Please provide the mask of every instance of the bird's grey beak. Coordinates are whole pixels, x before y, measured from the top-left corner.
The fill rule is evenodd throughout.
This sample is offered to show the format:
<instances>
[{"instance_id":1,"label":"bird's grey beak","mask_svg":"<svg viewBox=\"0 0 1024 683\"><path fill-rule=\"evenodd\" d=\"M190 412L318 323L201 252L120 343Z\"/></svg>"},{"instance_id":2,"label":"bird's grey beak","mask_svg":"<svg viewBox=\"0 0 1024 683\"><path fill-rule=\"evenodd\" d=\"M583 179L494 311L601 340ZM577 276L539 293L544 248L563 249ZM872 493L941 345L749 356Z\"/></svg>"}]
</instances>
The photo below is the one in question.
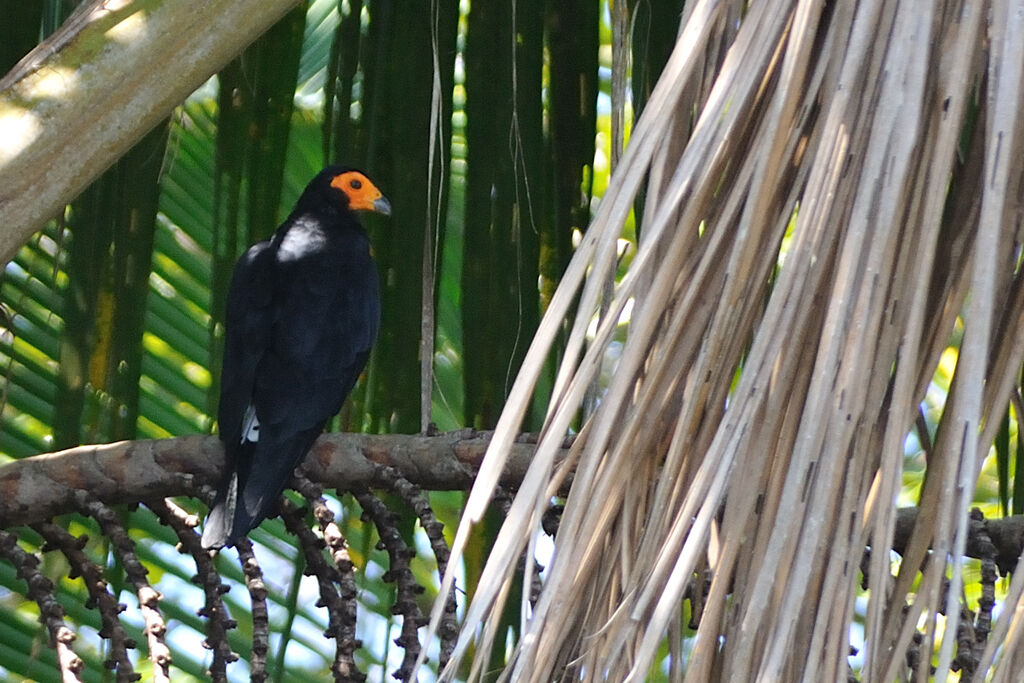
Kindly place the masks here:
<instances>
[{"instance_id":1,"label":"bird's grey beak","mask_svg":"<svg viewBox=\"0 0 1024 683\"><path fill-rule=\"evenodd\" d=\"M390 202L383 196L373 201L373 211L387 216L391 216L391 207Z\"/></svg>"}]
</instances>

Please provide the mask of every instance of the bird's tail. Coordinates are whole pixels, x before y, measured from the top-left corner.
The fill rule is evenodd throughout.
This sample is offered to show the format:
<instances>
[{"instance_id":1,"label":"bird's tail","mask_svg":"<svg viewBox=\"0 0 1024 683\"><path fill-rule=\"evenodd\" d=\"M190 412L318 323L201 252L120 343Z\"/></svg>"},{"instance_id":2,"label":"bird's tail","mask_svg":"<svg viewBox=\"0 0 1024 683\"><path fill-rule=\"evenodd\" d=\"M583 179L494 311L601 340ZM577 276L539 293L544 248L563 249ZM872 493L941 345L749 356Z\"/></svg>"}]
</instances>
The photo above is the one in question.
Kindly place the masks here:
<instances>
[{"instance_id":1,"label":"bird's tail","mask_svg":"<svg viewBox=\"0 0 1024 683\"><path fill-rule=\"evenodd\" d=\"M233 472L230 477L220 488L212 506L204 526L201 542L203 549L218 549L232 545L237 540L234 531L237 503L238 479L237 472Z\"/></svg>"},{"instance_id":2,"label":"bird's tail","mask_svg":"<svg viewBox=\"0 0 1024 683\"><path fill-rule=\"evenodd\" d=\"M322 429L322 424L276 440L264 438L257 440L246 440L240 451L228 456L232 472L222 483L209 514L203 531L202 544L205 549L217 549L233 545L267 517L275 513L278 500L296 467L303 459Z\"/></svg>"}]
</instances>

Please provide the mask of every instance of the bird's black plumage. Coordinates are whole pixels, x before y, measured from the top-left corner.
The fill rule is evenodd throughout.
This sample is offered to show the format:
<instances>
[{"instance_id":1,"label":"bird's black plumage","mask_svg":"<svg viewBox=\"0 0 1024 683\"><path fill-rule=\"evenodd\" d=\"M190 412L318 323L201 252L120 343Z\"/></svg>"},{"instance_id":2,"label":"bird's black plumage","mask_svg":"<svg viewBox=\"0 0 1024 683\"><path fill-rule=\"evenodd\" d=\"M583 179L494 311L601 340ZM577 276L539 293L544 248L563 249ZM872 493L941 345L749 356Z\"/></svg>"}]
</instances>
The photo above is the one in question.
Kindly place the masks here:
<instances>
[{"instance_id":1,"label":"bird's black plumage","mask_svg":"<svg viewBox=\"0 0 1024 683\"><path fill-rule=\"evenodd\" d=\"M310 182L287 219L270 240L255 244L238 260L228 294L224 351L218 419L220 435L226 451L226 471L203 531L202 546L213 549L231 545L273 512L278 497L330 417L338 412L364 367L377 334L380 311L377 273L366 232L357 220L356 209L390 213L388 202L361 172L345 167L328 166Z\"/></svg>"}]
</instances>

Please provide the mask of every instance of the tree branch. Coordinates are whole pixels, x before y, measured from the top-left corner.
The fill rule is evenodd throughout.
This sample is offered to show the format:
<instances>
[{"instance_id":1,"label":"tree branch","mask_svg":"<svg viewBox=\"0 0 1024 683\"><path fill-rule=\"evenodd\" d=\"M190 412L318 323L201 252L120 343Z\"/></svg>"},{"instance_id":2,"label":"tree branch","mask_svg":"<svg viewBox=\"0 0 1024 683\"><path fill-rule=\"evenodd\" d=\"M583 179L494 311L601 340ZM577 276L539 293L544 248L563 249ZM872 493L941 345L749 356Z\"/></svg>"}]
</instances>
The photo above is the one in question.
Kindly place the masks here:
<instances>
[{"instance_id":1,"label":"tree branch","mask_svg":"<svg viewBox=\"0 0 1024 683\"><path fill-rule=\"evenodd\" d=\"M214 486L219 480L224 464L223 449L217 436L197 435L168 439L129 441L103 445L89 445L15 461L0 467L0 527L41 522L76 509L75 491L86 491L107 504L134 503L151 498L196 494L202 485ZM490 433L463 430L428 436L403 435L328 434L318 440L301 468L307 477L327 487L376 486L381 483L381 467L390 466L412 482L428 490L468 490L491 437ZM525 472L534 451L533 443L515 443L502 482L515 488Z\"/></svg>"},{"instance_id":2,"label":"tree branch","mask_svg":"<svg viewBox=\"0 0 1024 683\"><path fill-rule=\"evenodd\" d=\"M88 491L92 497L107 504L134 503L147 499L197 494L201 487L218 484L224 464L223 448L217 436L193 435L168 439L128 441L102 445L89 445L15 461L0 467L0 528L48 521L52 516L77 510L76 492ZM492 434L466 429L434 435L410 435L326 434L317 441L300 469L305 476L326 488L375 487L389 488L388 466L414 484L428 490L469 490ZM986 554L983 541L989 537L996 550L996 563L1003 574L1013 568L1024 547L1024 516L1012 516L1000 519L971 518L966 556L982 559ZM512 490L518 487L536 449L530 435L522 435L513 446L501 483ZM892 549L902 554L914 531L918 508L903 508L898 512Z\"/></svg>"},{"instance_id":3,"label":"tree branch","mask_svg":"<svg viewBox=\"0 0 1024 683\"><path fill-rule=\"evenodd\" d=\"M995 519L986 519L981 514L972 514L968 523L968 534L965 552L966 557L981 559L994 559L999 570L1004 575L1013 570L1024 548L1024 514ZM898 510L894 533L893 550L902 555L914 532L918 511L917 507L909 507ZM990 541L995 550L995 557L991 557L991 547L987 545Z\"/></svg>"},{"instance_id":4,"label":"tree branch","mask_svg":"<svg viewBox=\"0 0 1024 683\"><path fill-rule=\"evenodd\" d=\"M76 11L59 31L41 44L0 81L0 259L6 263L35 230L52 217L199 86L296 5L296 0L209 0L187 3L164 0L94 0Z\"/></svg>"}]
</instances>

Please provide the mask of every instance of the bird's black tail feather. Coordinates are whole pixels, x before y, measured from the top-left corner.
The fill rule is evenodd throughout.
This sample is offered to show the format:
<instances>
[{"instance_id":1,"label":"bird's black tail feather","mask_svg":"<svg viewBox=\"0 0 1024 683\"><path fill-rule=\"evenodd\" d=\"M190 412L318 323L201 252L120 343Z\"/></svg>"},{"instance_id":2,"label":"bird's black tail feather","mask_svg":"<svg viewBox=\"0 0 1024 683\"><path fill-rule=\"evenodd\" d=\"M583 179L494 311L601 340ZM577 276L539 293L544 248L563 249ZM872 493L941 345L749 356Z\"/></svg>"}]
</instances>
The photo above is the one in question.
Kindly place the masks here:
<instances>
[{"instance_id":1,"label":"bird's black tail feather","mask_svg":"<svg viewBox=\"0 0 1024 683\"><path fill-rule=\"evenodd\" d=\"M322 424L276 440L264 434L261 441L246 442L235 454L229 454L231 476L223 481L210 511L203 531L202 544L205 549L218 549L232 546L266 518L275 514L279 498L296 468L301 462L322 430Z\"/></svg>"},{"instance_id":2,"label":"bird's black tail feather","mask_svg":"<svg viewBox=\"0 0 1024 683\"><path fill-rule=\"evenodd\" d=\"M201 543L204 549L217 549L233 545L237 538L234 528L237 504L238 477L237 472L233 472L230 477L223 482L208 515L203 531Z\"/></svg>"},{"instance_id":3,"label":"bird's black tail feather","mask_svg":"<svg viewBox=\"0 0 1024 683\"><path fill-rule=\"evenodd\" d=\"M256 510L249 510L244 502L239 504L238 490L240 477L236 471L222 486L211 508L204 526L201 543L205 549L220 549L224 547L231 547L271 513L270 509L276 501L276 495ZM242 482L243 491L247 486Z\"/></svg>"}]
</instances>

